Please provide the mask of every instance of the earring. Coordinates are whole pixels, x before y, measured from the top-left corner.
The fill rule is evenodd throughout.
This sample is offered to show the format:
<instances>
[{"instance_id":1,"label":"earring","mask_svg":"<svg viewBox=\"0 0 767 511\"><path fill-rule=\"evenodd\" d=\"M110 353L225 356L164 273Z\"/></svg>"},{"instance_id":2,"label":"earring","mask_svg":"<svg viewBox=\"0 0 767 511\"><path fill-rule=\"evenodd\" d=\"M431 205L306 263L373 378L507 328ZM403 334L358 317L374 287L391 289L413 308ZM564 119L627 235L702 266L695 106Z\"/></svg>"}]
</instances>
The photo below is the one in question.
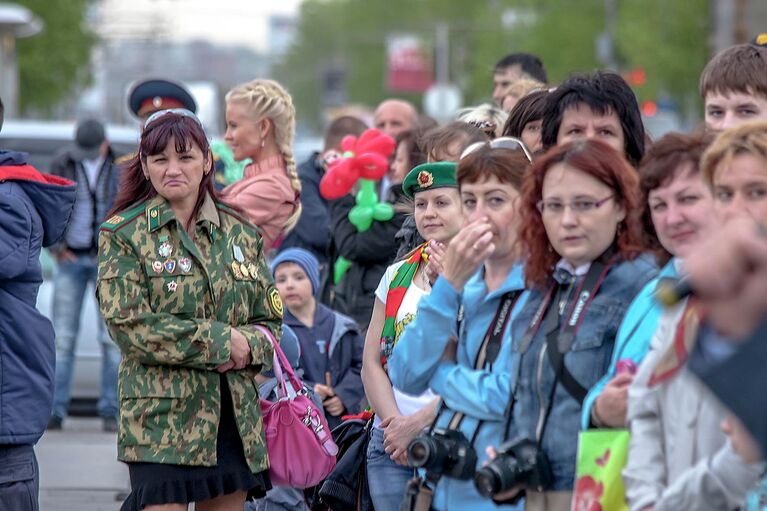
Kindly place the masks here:
<instances>
[{"instance_id":1,"label":"earring","mask_svg":"<svg viewBox=\"0 0 767 511\"><path fill-rule=\"evenodd\" d=\"M260 147L262 148L265 147L265 141L263 138L260 143Z\"/></svg>"}]
</instances>

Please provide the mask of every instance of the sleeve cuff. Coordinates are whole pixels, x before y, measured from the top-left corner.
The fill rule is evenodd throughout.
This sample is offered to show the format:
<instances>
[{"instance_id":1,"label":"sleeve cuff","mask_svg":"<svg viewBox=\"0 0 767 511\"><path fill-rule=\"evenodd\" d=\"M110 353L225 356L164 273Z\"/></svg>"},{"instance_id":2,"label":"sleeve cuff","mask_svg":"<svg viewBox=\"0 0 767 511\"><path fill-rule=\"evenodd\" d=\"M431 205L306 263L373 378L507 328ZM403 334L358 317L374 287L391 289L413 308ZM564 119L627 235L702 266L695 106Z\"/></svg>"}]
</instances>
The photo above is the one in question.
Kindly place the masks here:
<instances>
[{"instance_id":1,"label":"sleeve cuff","mask_svg":"<svg viewBox=\"0 0 767 511\"><path fill-rule=\"evenodd\" d=\"M209 348L209 361L211 364L218 365L225 363L231 359L231 326L221 322L212 322L210 329L210 336L211 342Z\"/></svg>"},{"instance_id":2,"label":"sleeve cuff","mask_svg":"<svg viewBox=\"0 0 767 511\"><path fill-rule=\"evenodd\" d=\"M273 365L273 349L270 340L265 338L265 334L258 329L252 326L238 329L244 336L248 342L251 352L251 365L260 366L260 371L271 370Z\"/></svg>"}]
</instances>

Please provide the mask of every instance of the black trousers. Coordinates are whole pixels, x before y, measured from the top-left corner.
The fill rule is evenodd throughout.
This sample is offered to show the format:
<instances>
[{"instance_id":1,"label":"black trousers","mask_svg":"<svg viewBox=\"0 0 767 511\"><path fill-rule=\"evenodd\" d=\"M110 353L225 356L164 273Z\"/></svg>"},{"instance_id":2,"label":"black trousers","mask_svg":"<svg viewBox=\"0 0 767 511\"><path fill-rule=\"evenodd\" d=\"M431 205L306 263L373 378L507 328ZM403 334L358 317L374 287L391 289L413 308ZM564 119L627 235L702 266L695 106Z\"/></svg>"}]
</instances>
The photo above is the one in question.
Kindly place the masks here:
<instances>
[{"instance_id":1,"label":"black trousers","mask_svg":"<svg viewBox=\"0 0 767 511\"><path fill-rule=\"evenodd\" d=\"M29 445L0 445L0 511L38 511L39 477L38 466L33 447Z\"/></svg>"}]
</instances>

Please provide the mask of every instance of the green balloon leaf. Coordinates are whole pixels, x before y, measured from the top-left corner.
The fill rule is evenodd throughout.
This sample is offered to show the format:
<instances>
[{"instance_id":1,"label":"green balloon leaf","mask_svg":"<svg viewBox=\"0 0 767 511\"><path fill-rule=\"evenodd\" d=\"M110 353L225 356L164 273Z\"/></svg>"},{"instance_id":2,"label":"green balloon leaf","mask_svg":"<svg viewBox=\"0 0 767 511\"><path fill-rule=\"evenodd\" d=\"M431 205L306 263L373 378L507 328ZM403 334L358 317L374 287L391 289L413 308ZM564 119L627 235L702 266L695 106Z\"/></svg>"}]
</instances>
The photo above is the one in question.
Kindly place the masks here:
<instances>
[{"instance_id":1,"label":"green balloon leaf","mask_svg":"<svg viewBox=\"0 0 767 511\"><path fill-rule=\"evenodd\" d=\"M344 257L339 257L336 261L334 265L333 274L333 280L334 284L338 284L346 272L351 266L352 262Z\"/></svg>"}]
</instances>

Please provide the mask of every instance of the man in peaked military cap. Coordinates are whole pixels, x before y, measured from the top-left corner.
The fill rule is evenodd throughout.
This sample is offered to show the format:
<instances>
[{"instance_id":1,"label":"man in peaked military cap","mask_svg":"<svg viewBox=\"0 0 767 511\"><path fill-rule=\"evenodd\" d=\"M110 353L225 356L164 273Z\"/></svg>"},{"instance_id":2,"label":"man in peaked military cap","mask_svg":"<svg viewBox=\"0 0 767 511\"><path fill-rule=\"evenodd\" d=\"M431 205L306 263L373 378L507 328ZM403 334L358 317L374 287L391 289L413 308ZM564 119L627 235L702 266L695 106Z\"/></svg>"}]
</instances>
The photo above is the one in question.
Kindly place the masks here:
<instances>
[{"instance_id":1,"label":"man in peaked military cap","mask_svg":"<svg viewBox=\"0 0 767 511\"><path fill-rule=\"evenodd\" d=\"M164 79L150 79L134 83L128 97L128 106L132 113L141 121L143 130L143 124L149 116L158 111L177 108L182 108L197 114L197 104L193 96L182 84ZM222 189L225 183L224 174L225 164L214 151L214 165L215 173L214 184L217 190ZM122 165L128 158L117 161Z\"/></svg>"},{"instance_id":2,"label":"man in peaked military cap","mask_svg":"<svg viewBox=\"0 0 767 511\"><path fill-rule=\"evenodd\" d=\"M168 80L160 79L151 79L136 83L129 94L128 101L129 107L133 114L143 122L152 114L158 111L175 108L184 108L196 114L197 105L190 92L182 85Z\"/></svg>"}]
</instances>

